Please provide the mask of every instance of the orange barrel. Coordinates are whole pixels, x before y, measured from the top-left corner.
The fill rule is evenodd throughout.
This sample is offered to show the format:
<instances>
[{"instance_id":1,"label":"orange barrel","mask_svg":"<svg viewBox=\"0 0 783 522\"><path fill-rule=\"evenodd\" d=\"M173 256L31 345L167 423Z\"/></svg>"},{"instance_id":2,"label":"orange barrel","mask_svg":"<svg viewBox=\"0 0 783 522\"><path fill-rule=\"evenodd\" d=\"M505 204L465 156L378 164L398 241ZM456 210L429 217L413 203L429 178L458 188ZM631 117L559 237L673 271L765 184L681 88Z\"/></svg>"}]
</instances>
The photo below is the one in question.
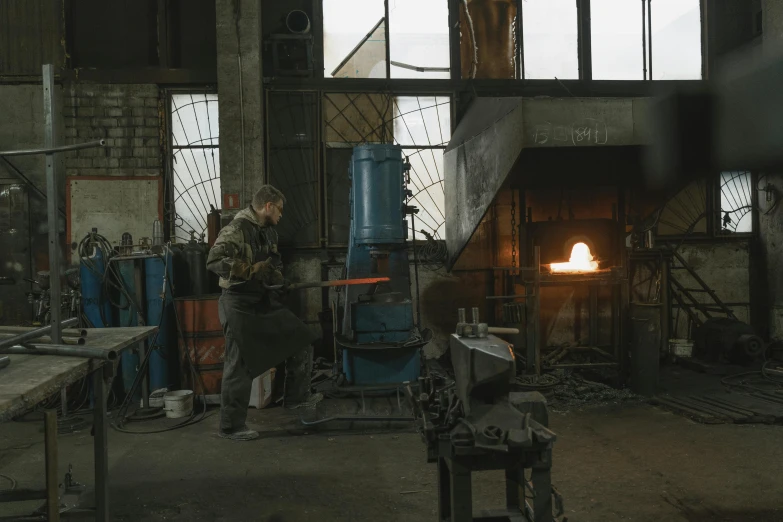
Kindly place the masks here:
<instances>
[{"instance_id":1,"label":"orange barrel","mask_svg":"<svg viewBox=\"0 0 783 522\"><path fill-rule=\"evenodd\" d=\"M180 331L178 346L183 389L192 389L197 395L202 393L206 395L220 394L225 352L225 340L218 314L218 302L219 294L177 298L176 302ZM191 363L198 377L195 381Z\"/></svg>"}]
</instances>

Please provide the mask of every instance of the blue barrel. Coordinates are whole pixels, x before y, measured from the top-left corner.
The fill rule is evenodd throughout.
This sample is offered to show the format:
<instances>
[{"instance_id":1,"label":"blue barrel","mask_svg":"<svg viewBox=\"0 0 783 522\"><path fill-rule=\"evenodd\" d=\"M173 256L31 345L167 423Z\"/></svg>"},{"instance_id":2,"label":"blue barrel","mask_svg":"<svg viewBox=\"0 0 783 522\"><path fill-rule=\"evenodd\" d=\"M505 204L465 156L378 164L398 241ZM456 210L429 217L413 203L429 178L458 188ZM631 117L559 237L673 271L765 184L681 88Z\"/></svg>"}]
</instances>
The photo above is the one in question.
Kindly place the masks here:
<instances>
[{"instance_id":1,"label":"blue barrel","mask_svg":"<svg viewBox=\"0 0 783 522\"><path fill-rule=\"evenodd\" d=\"M100 248L96 246L88 260L81 260L80 268L81 299L84 313L90 324L96 328L110 327L112 325L111 310L108 296L104 295L102 281L105 271L104 254Z\"/></svg>"},{"instance_id":2,"label":"blue barrel","mask_svg":"<svg viewBox=\"0 0 783 522\"><path fill-rule=\"evenodd\" d=\"M353 241L355 245L392 244L404 242L406 231L404 227L404 189L402 151L399 146L383 144L360 145L354 148L350 168L352 183L351 201Z\"/></svg>"},{"instance_id":3,"label":"blue barrel","mask_svg":"<svg viewBox=\"0 0 783 522\"><path fill-rule=\"evenodd\" d=\"M136 296L135 281L134 261L130 260L118 262L121 281L122 285L131 297L133 301L129 303L124 293L121 293L119 299L120 306L119 315L119 326L124 327L137 326L137 308L135 304L138 300ZM137 373L137 369L139 364L139 355L137 351L129 349L123 352L121 358L121 372L124 389L126 393L130 391ZM141 398L141 386L139 386L133 397L137 400Z\"/></svg>"},{"instance_id":4,"label":"blue barrel","mask_svg":"<svg viewBox=\"0 0 783 522\"><path fill-rule=\"evenodd\" d=\"M148 346L153 350L150 356L149 367L149 381L150 391L169 387L172 383L169 372L169 361L174 361L176 356L175 345L175 331L172 288L173 266L171 252L167 247L161 256L144 259L145 271L145 292L147 303L147 326L160 326L157 336L150 336ZM164 275L165 277L165 302L162 296L164 288Z\"/></svg>"}]
</instances>

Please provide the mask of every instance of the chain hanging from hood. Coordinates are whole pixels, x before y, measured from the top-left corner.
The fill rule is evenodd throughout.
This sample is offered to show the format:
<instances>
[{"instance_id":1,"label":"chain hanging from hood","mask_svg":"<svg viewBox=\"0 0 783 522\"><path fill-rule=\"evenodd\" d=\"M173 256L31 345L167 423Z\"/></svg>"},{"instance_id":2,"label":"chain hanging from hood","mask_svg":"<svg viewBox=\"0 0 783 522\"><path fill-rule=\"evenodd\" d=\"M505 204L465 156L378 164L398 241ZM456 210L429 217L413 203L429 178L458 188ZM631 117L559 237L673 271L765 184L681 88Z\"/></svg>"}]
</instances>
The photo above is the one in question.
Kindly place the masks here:
<instances>
[{"instance_id":1,"label":"chain hanging from hood","mask_svg":"<svg viewBox=\"0 0 783 522\"><path fill-rule=\"evenodd\" d=\"M516 249L517 245L516 232L516 203L514 194L514 190L512 188L511 195L511 266L512 268L511 275L516 275Z\"/></svg>"}]
</instances>

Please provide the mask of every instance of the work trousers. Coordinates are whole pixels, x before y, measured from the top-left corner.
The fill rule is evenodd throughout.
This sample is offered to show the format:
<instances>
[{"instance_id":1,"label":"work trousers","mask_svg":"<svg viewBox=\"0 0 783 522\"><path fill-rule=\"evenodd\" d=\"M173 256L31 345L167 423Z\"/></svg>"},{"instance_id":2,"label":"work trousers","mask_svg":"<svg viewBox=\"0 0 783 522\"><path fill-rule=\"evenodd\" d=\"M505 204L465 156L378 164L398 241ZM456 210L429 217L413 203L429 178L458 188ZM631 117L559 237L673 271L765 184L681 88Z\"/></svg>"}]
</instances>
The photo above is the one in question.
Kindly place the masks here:
<instances>
[{"instance_id":1,"label":"work trousers","mask_svg":"<svg viewBox=\"0 0 783 522\"><path fill-rule=\"evenodd\" d=\"M221 391L220 431L229 432L240 429L245 426L250 398L253 376L243 360L240 351L238 343L233 334L230 326L226 321L222 302L219 302L219 315L225 338L225 353ZM309 346L285 361L284 403L294 403L306 400L310 392L312 368L313 346Z\"/></svg>"}]
</instances>

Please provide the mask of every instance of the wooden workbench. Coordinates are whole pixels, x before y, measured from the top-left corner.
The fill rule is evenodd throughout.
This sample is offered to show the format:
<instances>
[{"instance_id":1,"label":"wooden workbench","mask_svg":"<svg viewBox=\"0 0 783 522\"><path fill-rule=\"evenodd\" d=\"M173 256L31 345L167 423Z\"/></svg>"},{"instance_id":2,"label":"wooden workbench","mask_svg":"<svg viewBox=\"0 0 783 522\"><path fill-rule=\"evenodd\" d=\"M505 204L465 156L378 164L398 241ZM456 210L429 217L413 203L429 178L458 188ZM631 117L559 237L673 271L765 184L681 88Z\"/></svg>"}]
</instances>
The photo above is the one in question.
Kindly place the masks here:
<instances>
[{"instance_id":1,"label":"wooden workbench","mask_svg":"<svg viewBox=\"0 0 783 522\"><path fill-rule=\"evenodd\" d=\"M108 384L115 374L118 361L111 361L68 356L32 355L10 355L10 365L0 370L0 422L10 420L59 391L63 386L67 386L88 375L92 376L94 400L94 434L96 521L109 521L108 493L107 404ZM121 352L136 344L144 343L150 335L155 333L157 326L140 327L88 329L85 346ZM57 480L55 467L55 476L50 478L47 471L47 489L50 495L56 495ZM0 338L32 329L0 327Z\"/></svg>"}]
</instances>

